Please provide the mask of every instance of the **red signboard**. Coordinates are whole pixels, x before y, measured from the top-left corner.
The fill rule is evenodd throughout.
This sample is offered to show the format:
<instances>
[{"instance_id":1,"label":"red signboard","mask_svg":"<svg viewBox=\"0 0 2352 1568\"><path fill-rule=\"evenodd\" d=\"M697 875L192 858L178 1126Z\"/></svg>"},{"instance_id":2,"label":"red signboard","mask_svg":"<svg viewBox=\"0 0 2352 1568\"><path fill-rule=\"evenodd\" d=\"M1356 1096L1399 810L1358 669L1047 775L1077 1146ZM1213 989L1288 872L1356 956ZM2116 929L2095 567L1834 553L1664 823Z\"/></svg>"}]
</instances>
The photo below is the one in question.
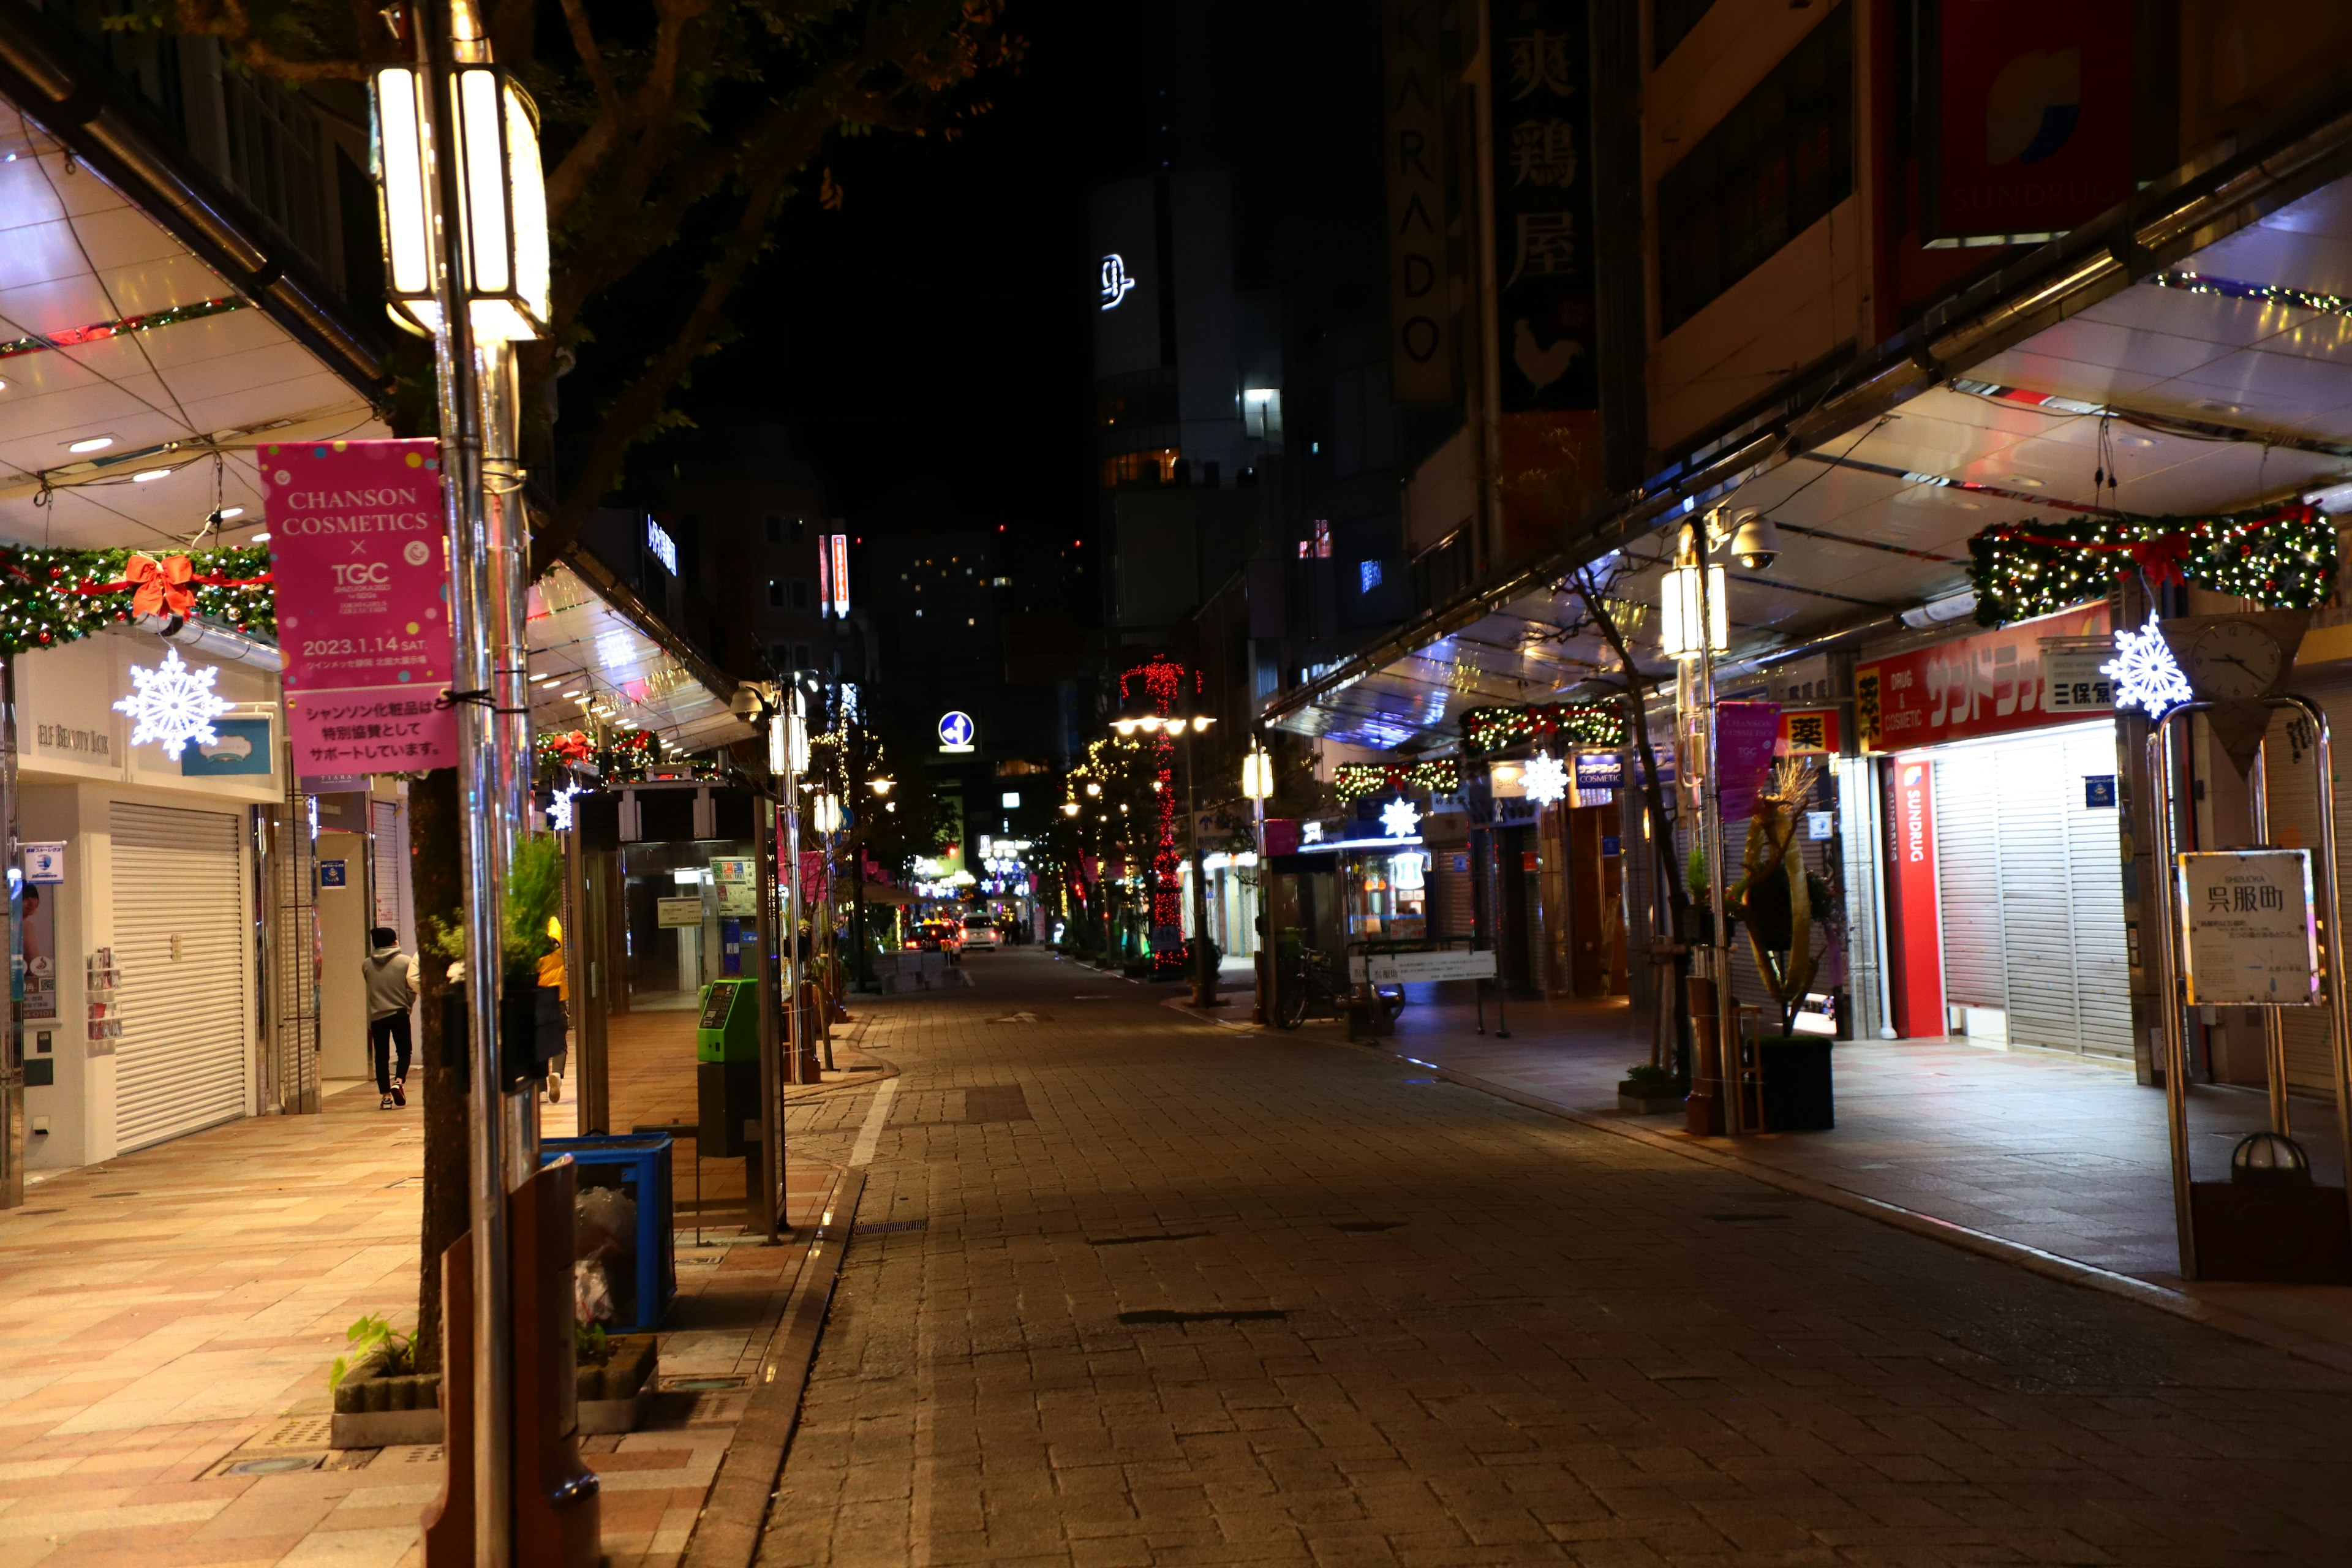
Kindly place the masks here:
<instances>
[{"instance_id":1,"label":"red signboard","mask_svg":"<svg viewBox=\"0 0 2352 1568\"><path fill-rule=\"evenodd\" d=\"M2052 705L2042 670L2042 645L2046 639L2105 637L2109 631L2107 609L2103 604L1889 657L1856 668L1855 709L1860 743L1867 751L1896 751L1944 742L2033 728L2086 716L2079 706Z\"/></svg>"},{"instance_id":2,"label":"red signboard","mask_svg":"<svg viewBox=\"0 0 2352 1568\"><path fill-rule=\"evenodd\" d=\"M297 773L306 776L417 772L456 763L456 720L446 696L451 681L452 642L437 442L424 439L268 445L257 453L268 521L289 728Z\"/></svg>"},{"instance_id":3,"label":"red signboard","mask_svg":"<svg viewBox=\"0 0 2352 1568\"><path fill-rule=\"evenodd\" d=\"M1888 781L1887 924L1890 950L1890 980L1895 1031L1902 1037L1939 1037L1946 1034L1934 816L1932 761L1923 758L1901 758L1890 764Z\"/></svg>"},{"instance_id":4,"label":"red signboard","mask_svg":"<svg viewBox=\"0 0 2352 1568\"><path fill-rule=\"evenodd\" d=\"M1929 163L1927 223L1930 238L2042 234L2073 229L2132 193L2132 142L2134 0L1938 0L1934 157Z\"/></svg>"}]
</instances>

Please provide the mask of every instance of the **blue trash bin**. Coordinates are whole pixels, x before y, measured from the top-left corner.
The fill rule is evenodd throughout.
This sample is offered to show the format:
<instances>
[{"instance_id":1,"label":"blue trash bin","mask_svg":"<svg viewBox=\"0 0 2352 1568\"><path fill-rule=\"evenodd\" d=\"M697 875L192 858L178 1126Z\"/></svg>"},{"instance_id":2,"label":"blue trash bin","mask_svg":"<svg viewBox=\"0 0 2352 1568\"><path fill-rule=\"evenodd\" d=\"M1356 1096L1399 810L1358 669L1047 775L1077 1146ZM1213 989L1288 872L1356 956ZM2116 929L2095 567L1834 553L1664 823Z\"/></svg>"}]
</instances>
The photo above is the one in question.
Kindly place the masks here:
<instances>
[{"instance_id":1,"label":"blue trash bin","mask_svg":"<svg viewBox=\"0 0 2352 1568\"><path fill-rule=\"evenodd\" d=\"M671 1139L666 1134L628 1134L547 1139L541 1143L543 1163L569 1154L576 1163L581 1196L599 1188L620 1190L635 1204L634 1238L628 1255L607 1270L616 1308L613 1333L648 1332L656 1330L676 1295Z\"/></svg>"}]
</instances>

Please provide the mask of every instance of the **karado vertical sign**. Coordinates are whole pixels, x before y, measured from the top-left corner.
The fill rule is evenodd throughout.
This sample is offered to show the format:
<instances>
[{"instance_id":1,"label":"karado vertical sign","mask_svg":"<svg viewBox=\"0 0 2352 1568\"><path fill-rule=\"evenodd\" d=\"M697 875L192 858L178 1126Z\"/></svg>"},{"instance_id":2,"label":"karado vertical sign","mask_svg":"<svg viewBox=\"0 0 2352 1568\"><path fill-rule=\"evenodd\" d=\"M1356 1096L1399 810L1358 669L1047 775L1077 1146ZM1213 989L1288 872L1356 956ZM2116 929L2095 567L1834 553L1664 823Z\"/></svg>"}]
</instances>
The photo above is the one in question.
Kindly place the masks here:
<instances>
[{"instance_id":1,"label":"karado vertical sign","mask_svg":"<svg viewBox=\"0 0 2352 1568\"><path fill-rule=\"evenodd\" d=\"M447 703L452 650L436 441L417 439L269 446L257 453L269 529L289 731L298 775L418 771L454 764L457 759L456 715Z\"/></svg>"}]
</instances>

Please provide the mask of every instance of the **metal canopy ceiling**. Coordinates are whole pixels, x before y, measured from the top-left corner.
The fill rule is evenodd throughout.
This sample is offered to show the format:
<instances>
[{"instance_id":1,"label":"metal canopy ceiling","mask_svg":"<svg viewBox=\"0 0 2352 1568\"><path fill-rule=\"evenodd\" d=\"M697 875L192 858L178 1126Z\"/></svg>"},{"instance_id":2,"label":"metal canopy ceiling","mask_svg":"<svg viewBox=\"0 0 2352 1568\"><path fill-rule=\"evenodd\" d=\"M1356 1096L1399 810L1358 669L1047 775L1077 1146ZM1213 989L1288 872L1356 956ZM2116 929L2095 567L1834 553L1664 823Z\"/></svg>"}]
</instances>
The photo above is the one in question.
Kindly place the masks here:
<instances>
[{"instance_id":1,"label":"metal canopy ceiling","mask_svg":"<svg viewBox=\"0 0 2352 1568\"><path fill-rule=\"evenodd\" d=\"M0 539L57 546L164 545L192 540L215 505L245 508L226 539L241 542L262 524L253 447L268 441L388 436L364 396L160 224L31 121L0 105L0 337L14 350L0 360ZM138 320L212 302L226 309L140 329ZM110 437L103 448L76 455L70 444ZM134 482L131 476L159 470L166 477Z\"/></svg>"},{"instance_id":2,"label":"metal canopy ceiling","mask_svg":"<svg viewBox=\"0 0 2352 1568\"><path fill-rule=\"evenodd\" d=\"M1769 573L1728 573L1733 659L1765 657L1793 643L1870 624L1965 588L1966 540L1987 525L2109 505L2148 516L2242 510L2352 478L2352 313L2333 300L2242 298L2251 289L2352 296L2352 183L2337 181L2200 251L2167 278L2194 272L2216 293L2148 281L2129 287L1906 401L1876 421L1754 477L1725 499L1728 507L1762 509L1781 527L1783 553ZM1452 738L1466 708L1549 700L1615 665L1596 635L1561 636L1579 618L1576 599L1547 584L1281 716L1279 727L1378 750ZM1654 606L1670 535L1663 529L1599 563L1617 573L1616 595L1635 606ZM1653 614L1635 611L1626 630L1646 668L1663 668ZM2094 486L2105 460L2118 484L2103 497ZM2109 460L2098 448L2103 412L2111 413Z\"/></svg>"},{"instance_id":3,"label":"metal canopy ceiling","mask_svg":"<svg viewBox=\"0 0 2352 1568\"><path fill-rule=\"evenodd\" d=\"M568 566L559 563L530 590L526 610L534 728L541 734L570 731L593 712L608 725L655 731L673 750L699 751L749 738L757 732L686 667L596 593Z\"/></svg>"}]
</instances>

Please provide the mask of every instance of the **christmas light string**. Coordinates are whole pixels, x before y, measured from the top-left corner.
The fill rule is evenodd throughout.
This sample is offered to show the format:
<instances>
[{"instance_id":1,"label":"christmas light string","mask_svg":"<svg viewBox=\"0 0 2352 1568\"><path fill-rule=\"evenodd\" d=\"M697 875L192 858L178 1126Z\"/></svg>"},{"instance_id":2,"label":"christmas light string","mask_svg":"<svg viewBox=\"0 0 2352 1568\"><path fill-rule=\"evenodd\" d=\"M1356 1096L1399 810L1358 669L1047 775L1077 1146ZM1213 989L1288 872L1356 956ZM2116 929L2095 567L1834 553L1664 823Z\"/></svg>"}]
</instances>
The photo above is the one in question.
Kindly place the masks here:
<instances>
[{"instance_id":1,"label":"christmas light string","mask_svg":"<svg viewBox=\"0 0 2352 1568\"><path fill-rule=\"evenodd\" d=\"M1461 787L1460 763L1449 757L1409 763L1341 763L1334 770L1333 787L1342 804L1352 805L1364 798L1387 791L1406 792L1425 790L1434 794L1452 795Z\"/></svg>"},{"instance_id":2,"label":"christmas light string","mask_svg":"<svg viewBox=\"0 0 2352 1568\"><path fill-rule=\"evenodd\" d=\"M140 613L194 614L245 632L274 637L278 626L266 545L186 552L188 576L173 582L177 568L163 570L177 555L159 563L144 552L127 549L85 550L21 547L0 552L0 652L16 653L77 641ZM152 613L139 609L136 594L152 583L159 608ZM133 559L148 559L154 571L131 577Z\"/></svg>"},{"instance_id":3,"label":"christmas light string","mask_svg":"<svg viewBox=\"0 0 2352 1568\"><path fill-rule=\"evenodd\" d=\"M1462 717L1462 736L1466 749L1486 755L1521 742L1563 737L1573 744L1612 749L1625 743L1625 727L1621 705L1614 701L1597 702L1538 704L1517 708L1478 708L1466 710Z\"/></svg>"},{"instance_id":4,"label":"christmas light string","mask_svg":"<svg viewBox=\"0 0 2352 1568\"><path fill-rule=\"evenodd\" d=\"M1989 527L1969 539L1969 578L1979 595L1977 620L1988 627L2037 616L2105 596L2116 578L2136 569L2155 587L2186 581L2270 608L2298 609L2319 606L2332 591L2338 557L2336 524L2307 503L2296 502L2252 512L2208 517L2045 519Z\"/></svg>"}]
</instances>

